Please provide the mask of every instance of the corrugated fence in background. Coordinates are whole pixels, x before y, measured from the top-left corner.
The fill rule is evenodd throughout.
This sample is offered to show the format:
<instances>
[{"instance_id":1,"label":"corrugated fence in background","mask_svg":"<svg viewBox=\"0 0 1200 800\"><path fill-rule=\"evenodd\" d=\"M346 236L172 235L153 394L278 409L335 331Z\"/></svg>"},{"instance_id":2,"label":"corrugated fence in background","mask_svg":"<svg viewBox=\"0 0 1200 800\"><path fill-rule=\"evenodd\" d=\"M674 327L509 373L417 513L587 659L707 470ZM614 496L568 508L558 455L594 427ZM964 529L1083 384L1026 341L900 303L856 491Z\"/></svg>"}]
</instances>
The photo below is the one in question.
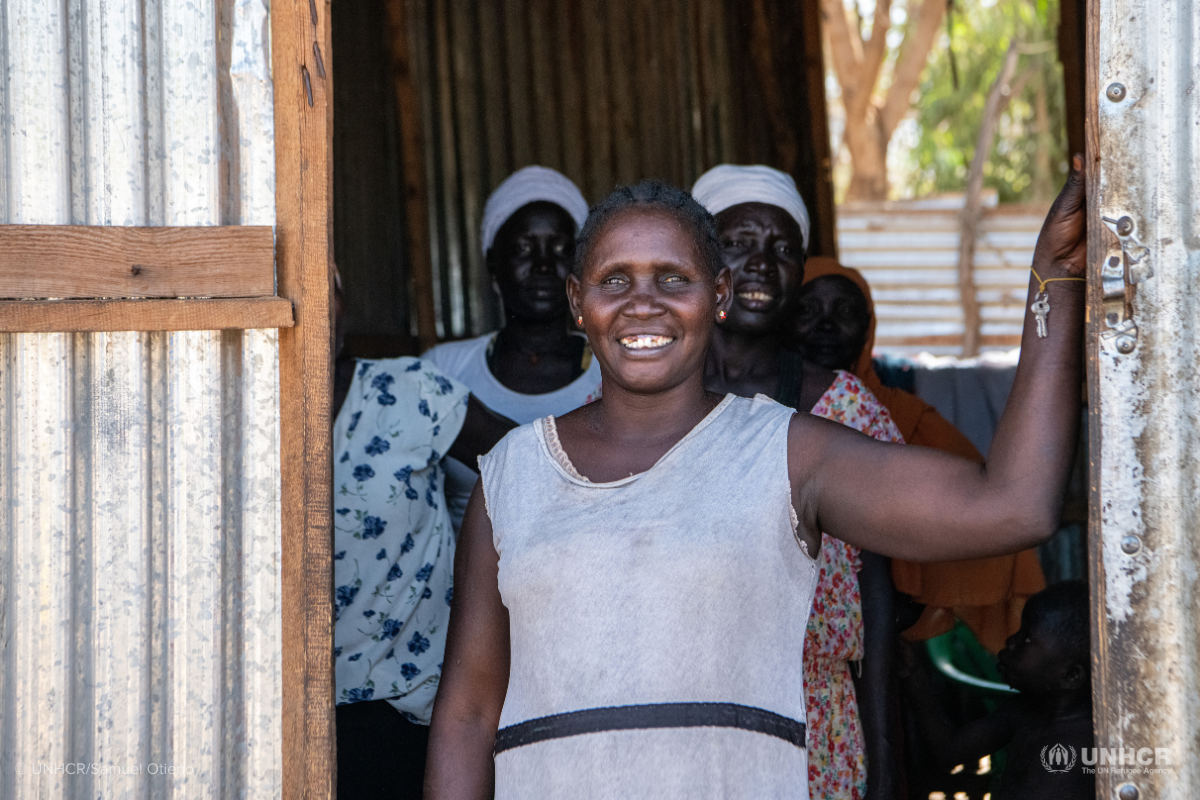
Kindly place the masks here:
<instances>
[{"instance_id":1,"label":"corrugated fence in background","mask_svg":"<svg viewBox=\"0 0 1200 800\"><path fill-rule=\"evenodd\" d=\"M957 271L961 198L937 198L928 200L879 203L848 203L838 207L837 230L840 262L860 270L871 286L877 317L876 346L890 352L959 355L961 351L963 320ZM1049 206L995 206L985 207L975 259L975 278L981 310L983 351L1019 347L1033 250Z\"/></svg>"},{"instance_id":2,"label":"corrugated fence in background","mask_svg":"<svg viewBox=\"0 0 1200 800\"><path fill-rule=\"evenodd\" d=\"M831 189L821 201L817 187L828 175L823 97L811 104L808 70L815 69L820 88L821 60L815 10L806 0L585 0L408 0L409 43L421 96L439 337L479 334L500 325L499 310L480 251L480 219L487 194L516 168L535 163L559 169L577 182L590 202L598 202L615 186L654 176L687 188L702 171L720 162L769 164L794 173L809 205L820 246L832 250Z\"/></svg>"},{"instance_id":3,"label":"corrugated fence in background","mask_svg":"<svg viewBox=\"0 0 1200 800\"><path fill-rule=\"evenodd\" d=\"M281 784L280 504L278 353L276 331L0 335L0 798L159 798L278 797ZM9 0L0 5L0 107L0 223L144 225L274 224L274 147L266 4L259 0L127 0L60 2Z\"/></svg>"}]
</instances>

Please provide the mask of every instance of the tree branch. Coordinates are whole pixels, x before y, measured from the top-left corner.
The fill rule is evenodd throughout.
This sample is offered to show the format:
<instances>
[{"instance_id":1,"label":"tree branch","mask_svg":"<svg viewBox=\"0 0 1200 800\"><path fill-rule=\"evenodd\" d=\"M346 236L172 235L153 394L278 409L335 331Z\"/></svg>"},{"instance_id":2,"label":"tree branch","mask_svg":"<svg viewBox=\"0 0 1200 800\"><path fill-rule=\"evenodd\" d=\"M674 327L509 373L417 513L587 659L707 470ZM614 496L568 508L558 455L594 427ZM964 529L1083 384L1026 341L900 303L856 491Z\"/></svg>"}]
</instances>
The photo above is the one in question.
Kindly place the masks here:
<instances>
[{"instance_id":1,"label":"tree branch","mask_svg":"<svg viewBox=\"0 0 1200 800\"><path fill-rule=\"evenodd\" d=\"M983 168L990 154L996 126L999 116L1013 94L1012 82L1019 56L1019 43L1014 37L1007 51L1002 68L989 92L983 112L975 152L969 172L964 206L960 216L961 228L958 267L960 295L964 318L963 357L972 357L979 354L981 318L974 277L974 264L978 231L982 209ZM1028 78L1022 75L1021 88Z\"/></svg>"},{"instance_id":2,"label":"tree branch","mask_svg":"<svg viewBox=\"0 0 1200 800\"><path fill-rule=\"evenodd\" d=\"M862 59L862 42L857 30L852 31L847 18L847 12L842 0L821 0L821 5L825 31L830 45L830 56L842 92L843 104L849 115L850 99L859 95L859 65ZM871 87L866 88L868 96Z\"/></svg>"},{"instance_id":3,"label":"tree branch","mask_svg":"<svg viewBox=\"0 0 1200 800\"><path fill-rule=\"evenodd\" d=\"M872 92L878 81L881 68L887 53L887 34L891 26L890 12L891 0L876 0L875 11L870 40L864 44L862 61L859 66L861 85L866 88L861 97L865 106L871 102Z\"/></svg>"},{"instance_id":4,"label":"tree branch","mask_svg":"<svg viewBox=\"0 0 1200 800\"><path fill-rule=\"evenodd\" d=\"M912 27L902 43L902 49L894 69L892 82L879 114L879 123L885 139L889 139L900 121L910 108L912 95L918 84L934 41L938 34L948 0L924 0L917 14L916 24Z\"/></svg>"}]
</instances>

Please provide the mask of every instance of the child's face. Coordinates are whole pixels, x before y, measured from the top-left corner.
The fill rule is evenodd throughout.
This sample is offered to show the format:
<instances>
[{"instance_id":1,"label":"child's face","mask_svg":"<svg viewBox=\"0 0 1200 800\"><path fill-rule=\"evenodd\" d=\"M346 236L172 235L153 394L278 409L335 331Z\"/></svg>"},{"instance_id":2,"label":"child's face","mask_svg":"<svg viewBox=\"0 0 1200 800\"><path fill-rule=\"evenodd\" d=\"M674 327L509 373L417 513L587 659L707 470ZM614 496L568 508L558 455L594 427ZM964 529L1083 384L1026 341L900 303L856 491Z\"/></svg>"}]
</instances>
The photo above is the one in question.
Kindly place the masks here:
<instances>
[{"instance_id":1,"label":"child's face","mask_svg":"<svg viewBox=\"0 0 1200 800\"><path fill-rule=\"evenodd\" d=\"M1005 648L998 655L998 667L1001 674L1010 685L1023 693L1034 696L1043 696L1057 693L1068 687L1063 684L1074 663L1064 656L1045 623L1043 615L1027 606L1023 612L1021 628L1007 640Z\"/></svg>"}]
</instances>

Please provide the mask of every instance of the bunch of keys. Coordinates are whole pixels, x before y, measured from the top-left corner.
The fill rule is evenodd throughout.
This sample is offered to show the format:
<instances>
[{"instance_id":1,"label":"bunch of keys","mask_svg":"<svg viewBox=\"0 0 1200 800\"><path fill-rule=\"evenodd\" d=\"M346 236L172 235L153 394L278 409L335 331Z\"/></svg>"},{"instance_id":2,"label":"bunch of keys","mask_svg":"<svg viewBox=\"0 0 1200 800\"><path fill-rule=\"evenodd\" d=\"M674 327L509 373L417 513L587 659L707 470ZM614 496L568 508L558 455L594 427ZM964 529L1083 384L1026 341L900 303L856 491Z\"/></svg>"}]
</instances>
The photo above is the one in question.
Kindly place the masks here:
<instances>
[{"instance_id":1,"label":"bunch of keys","mask_svg":"<svg viewBox=\"0 0 1200 800\"><path fill-rule=\"evenodd\" d=\"M1047 317L1050 311L1050 306L1047 292L1040 292L1035 295L1035 299L1029 309L1035 314L1037 323L1037 334L1039 338L1046 338L1048 334L1047 331Z\"/></svg>"}]
</instances>

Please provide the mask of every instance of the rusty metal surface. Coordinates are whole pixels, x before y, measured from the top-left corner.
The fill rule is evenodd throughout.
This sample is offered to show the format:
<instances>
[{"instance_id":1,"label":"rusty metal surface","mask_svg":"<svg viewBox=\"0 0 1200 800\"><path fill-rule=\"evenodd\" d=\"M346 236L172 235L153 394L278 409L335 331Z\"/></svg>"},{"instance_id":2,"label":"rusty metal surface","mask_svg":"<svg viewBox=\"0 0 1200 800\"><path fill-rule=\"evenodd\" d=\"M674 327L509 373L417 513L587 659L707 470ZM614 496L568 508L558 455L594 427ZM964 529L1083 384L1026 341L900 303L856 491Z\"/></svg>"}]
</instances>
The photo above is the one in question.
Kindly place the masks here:
<instances>
[{"instance_id":1,"label":"rusty metal surface","mask_svg":"<svg viewBox=\"0 0 1200 800\"><path fill-rule=\"evenodd\" d=\"M277 797L281 788L278 349L275 331L11 335L0 335L0 798L168 798ZM258 0L133 0L46 2L7 0L0 5L0 223L150 225L274 224L274 153L266 4Z\"/></svg>"},{"instance_id":2,"label":"rusty metal surface","mask_svg":"<svg viewBox=\"0 0 1200 800\"><path fill-rule=\"evenodd\" d=\"M1195 177L1200 173L1200 3L1195 0L1100 0L1092 12L1092 34L1099 47L1092 65L1100 166L1093 223L1107 217L1104 236L1091 240L1096 278L1111 260L1116 274L1092 292L1092 428L1099 431L1099 461L1093 463L1093 521L1100 528L1092 543L1096 644L1094 691L1098 746L1146 756L1118 767L1137 771L1098 773L1099 797L1192 798L1200 795L1200 666L1200 464L1195 457L1200 448L1200 351L1197 347L1200 323L1200 197Z\"/></svg>"}]
</instances>

